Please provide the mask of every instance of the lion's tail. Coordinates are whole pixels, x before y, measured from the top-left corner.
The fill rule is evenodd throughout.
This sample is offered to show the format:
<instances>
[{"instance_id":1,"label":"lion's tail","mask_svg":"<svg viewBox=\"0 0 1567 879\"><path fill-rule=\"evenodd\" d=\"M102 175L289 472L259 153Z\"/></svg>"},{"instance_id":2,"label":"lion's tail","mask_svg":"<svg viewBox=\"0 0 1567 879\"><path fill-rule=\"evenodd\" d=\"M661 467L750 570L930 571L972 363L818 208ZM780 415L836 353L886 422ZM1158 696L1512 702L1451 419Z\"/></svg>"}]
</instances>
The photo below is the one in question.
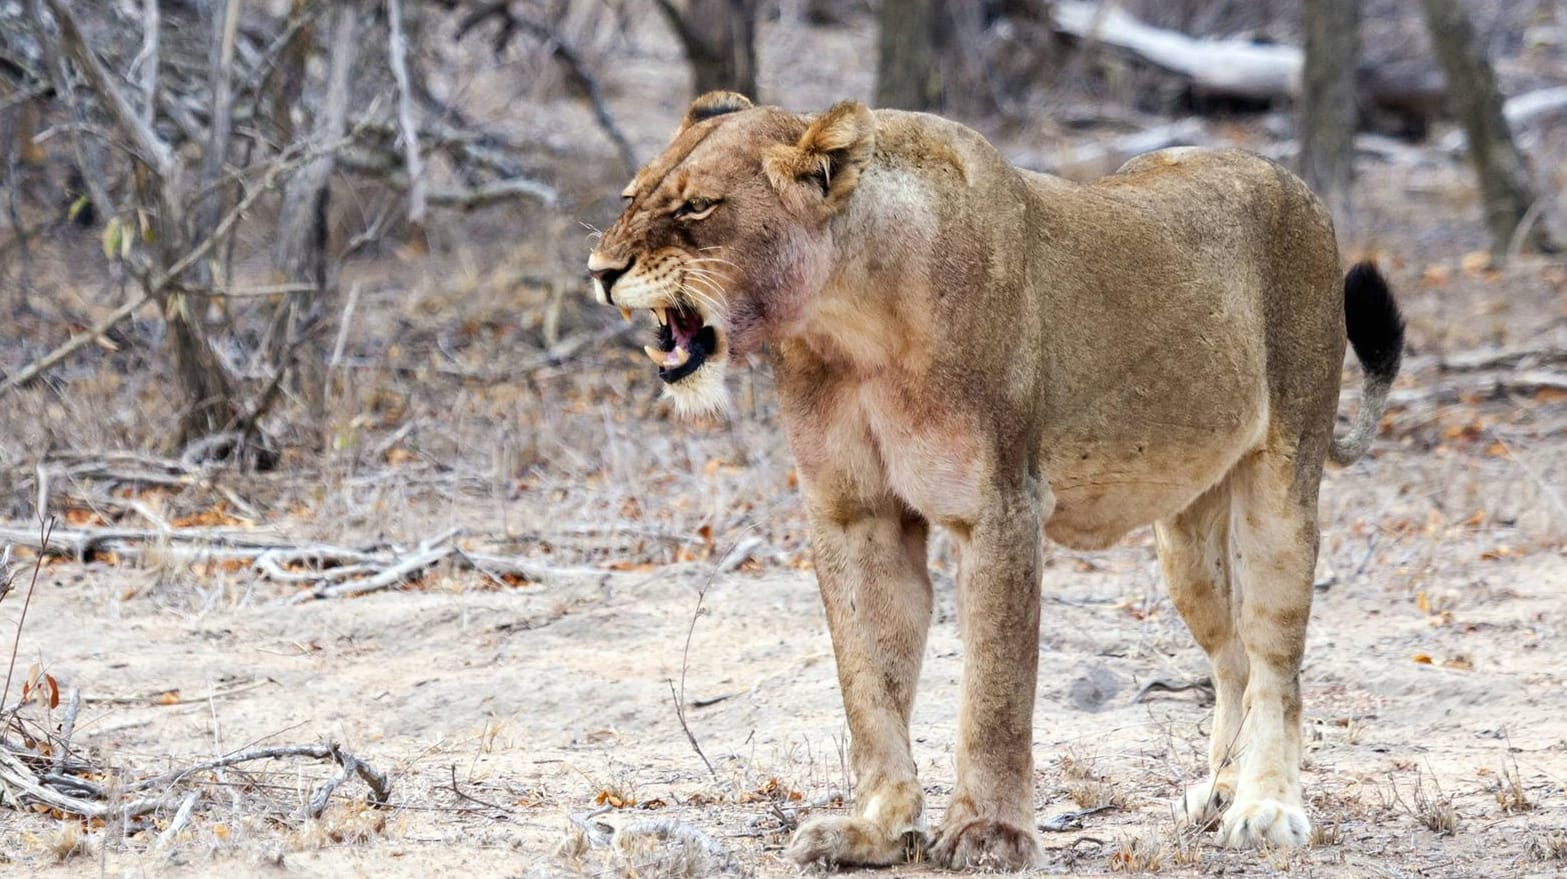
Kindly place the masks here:
<instances>
[{"instance_id":1,"label":"lion's tail","mask_svg":"<svg viewBox=\"0 0 1567 879\"><path fill-rule=\"evenodd\" d=\"M1405 324L1391 290L1373 263L1362 262L1351 267L1344 279L1344 306L1348 339L1363 369L1362 398L1358 412L1348 434L1333 440L1330 451L1331 460L1338 465L1349 464L1361 457L1371 446L1387 404L1388 394L1401 362Z\"/></svg>"}]
</instances>

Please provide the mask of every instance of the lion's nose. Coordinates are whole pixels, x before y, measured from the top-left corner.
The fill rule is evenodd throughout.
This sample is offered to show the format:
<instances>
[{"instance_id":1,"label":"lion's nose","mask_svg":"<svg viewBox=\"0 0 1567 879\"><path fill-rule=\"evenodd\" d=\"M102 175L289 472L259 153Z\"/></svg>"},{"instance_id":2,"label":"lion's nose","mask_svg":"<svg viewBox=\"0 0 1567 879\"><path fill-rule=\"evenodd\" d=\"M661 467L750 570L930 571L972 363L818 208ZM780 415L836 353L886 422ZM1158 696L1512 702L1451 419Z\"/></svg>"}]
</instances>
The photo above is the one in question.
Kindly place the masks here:
<instances>
[{"instance_id":1,"label":"lion's nose","mask_svg":"<svg viewBox=\"0 0 1567 879\"><path fill-rule=\"evenodd\" d=\"M607 267L595 269L590 269L590 273L600 284L608 304L614 304L612 289L614 284L630 267L629 261L626 265L618 267Z\"/></svg>"}]
</instances>

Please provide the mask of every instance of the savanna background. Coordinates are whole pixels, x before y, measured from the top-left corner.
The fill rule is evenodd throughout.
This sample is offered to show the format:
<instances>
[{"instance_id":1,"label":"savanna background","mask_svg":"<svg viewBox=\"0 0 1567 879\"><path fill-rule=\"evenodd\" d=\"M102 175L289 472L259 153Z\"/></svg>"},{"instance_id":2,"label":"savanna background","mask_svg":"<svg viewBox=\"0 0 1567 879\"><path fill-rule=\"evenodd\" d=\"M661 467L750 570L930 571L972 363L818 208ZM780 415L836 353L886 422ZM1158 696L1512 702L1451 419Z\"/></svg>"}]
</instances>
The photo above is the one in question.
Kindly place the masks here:
<instances>
[{"instance_id":1,"label":"savanna background","mask_svg":"<svg viewBox=\"0 0 1567 879\"><path fill-rule=\"evenodd\" d=\"M1344 258L1377 258L1410 318L1405 365L1373 456L1326 477L1315 613L1305 668L1306 788L1317 844L1306 852L1228 852L1174 823L1171 800L1204 772L1209 712L1205 665L1165 594L1147 532L1100 554L1050 550L1036 728L1036 803L1051 875L1551 876L1567 866L1567 274L1561 192L1567 181L1567 5L1557 0L1125 0L132 0L0 0L0 537L9 547L0 606L0 873L47 876L794 876L779 850L804 815L847 808L846 731L789 459L764 363L735 377L733 419L676 422L641 351L653 322L592 305L583 262L634 167L658 153L694 92L724 86L806 113L845 98L944 113L980 129L1017 165L1091 180L1139 151L1177 144L1242 145L1302 170L1335 211ZM936 816L950 791L958 674L951 544L931 548L939 604L915 719L915 753ZM1343 412L1356 405L1358 370L1346 364Z\"/></svg>"}]
</instances>

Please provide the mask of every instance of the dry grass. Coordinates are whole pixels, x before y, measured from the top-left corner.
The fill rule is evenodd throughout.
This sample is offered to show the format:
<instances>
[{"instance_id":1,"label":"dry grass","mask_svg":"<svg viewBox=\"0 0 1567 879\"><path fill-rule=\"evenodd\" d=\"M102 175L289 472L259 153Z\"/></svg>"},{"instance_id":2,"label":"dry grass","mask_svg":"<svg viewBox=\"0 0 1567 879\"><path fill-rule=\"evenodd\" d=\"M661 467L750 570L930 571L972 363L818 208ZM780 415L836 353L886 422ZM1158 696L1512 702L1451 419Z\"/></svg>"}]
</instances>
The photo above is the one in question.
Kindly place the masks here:
<instances>
[{"instance_id":1,"label":"dry grass","mask_svg":"<svg viewBox=\"0 0 1567 879\"><path fill-rule=\"evenodd\" d=\"M1081 749L1069 748L1060 755L1058 761L1064 782L1062 789L1066 796L1081 809L1090 810L1110 808L1122 809L1128 806L1129 799L1126 793L1096 768L1097 758Z\"/></svg>"},{"instance_id":2,"label":"dry grass","mask_svg":"<svg viewBox=\"0 0 1567 879\"><path fill-rule=\"evenodd\" d=\"M1430 774L1430 786L1428 790L1425 772L1416 767L1416 776L1407 801L1394 779L1390 779L1390 804L1414 819L1429 830L1444 836L1451 836L1457 832L1459 825L1459 817L1452 798L1444 793L1434 773Z\"/></svg>"},{"instance_id":3,"label":"dry grass","mask_svg":"<svg viewBox=\"0 0 1567 879\"><path fill-rule=\"evenodd\" d=\"M1516 759L1505 760L1494 792L1496 801L1504 815L1512 815L1532 810L1534 806L1523 783Z\"/></svg>"},{"instance_id":4,"label":"dry grass","mask_svg":"<svg viewBox=\"0 0 1567 879\"><path fill-rule=\"evenodd\" d=\"M1310 843L1312 847L1328 847L1341 845L1344 840L1344 832L1342 820L1336 817L1331 819L1317 821L1312 827Z\"/></svg>"},{"instance_id":5,"label":"dry grass","mask_svg":"<svg viewBox=\"0 0 1567 879\"><path fill-rule=\"evenodd\" d=\"M1549 862L1567 862L1567 831L1553 831L1545 833L1535 834L1531 836L1528 847L1530 854L1537 860Z\"/></svg>"},{"instance_id":6,"label":"dry grass","mask_svg":"<svg viewBox=\"0 0 1567 879\"><path fill-rule=\"evenodd\" d=\"M1136 873L1158 873L1163 868L1167 855L1166 846L1157 834L1151 831L1140 835L1124 835L1120 837L1117 847L1109 857L1108 866L1111 872Z\"/></svg>"}]
</instances>

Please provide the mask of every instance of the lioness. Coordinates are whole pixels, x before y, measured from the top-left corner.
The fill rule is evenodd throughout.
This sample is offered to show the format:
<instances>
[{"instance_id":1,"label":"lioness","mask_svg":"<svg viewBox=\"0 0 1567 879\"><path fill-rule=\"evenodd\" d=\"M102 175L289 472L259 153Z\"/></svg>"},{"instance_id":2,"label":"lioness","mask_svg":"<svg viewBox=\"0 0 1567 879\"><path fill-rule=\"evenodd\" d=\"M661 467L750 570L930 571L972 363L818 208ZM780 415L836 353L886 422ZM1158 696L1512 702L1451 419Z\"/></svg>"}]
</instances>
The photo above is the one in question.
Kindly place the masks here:
<instances>
[{"instance_id":1,"label":"lioness","mask_svg":"<svg viewBox=\"0 0 1567 879\"><path fill-rule=\"evenodd\" d=\"M694 101L670 145L623 190L628 206L588 259L599 299L623 310L652 309L659 343L647 349L676 405L689 411L723 407L725 364L767 348L811 523L814 554L849 725L856 786L852 816L815 817L799 829L788 851L802 863L889 865L921 852L947 866L1027 867L1040 853L1032 815L1032 721L1036 684L1043 536L1075 548L1100 548L1151 522L1172 599L1212 664L1217 696L1208 778L1189 792L1182 812L1193 822L1219 821L1220 840L1233 847L1306 845L1311 831L1301 803L1300 670L1318 541L1317 492L1325 457L1348 463L1368 448L1400 360L1403 325L1389 288L1368 263L1342 277L1330 217L1301 181L1280 166L1239 150L1171 149L1136 158L1113 175L1087 186L1011 167L976 131L940 118L843 102L814 117L758 106L736 93L711 93ZM959 624L966 649L955 790L930 841L908 727L932 607L926 540L932 523L949 528L960 545ZM1346 438L1332 438L1346 334L1366 372L1361 408Z\"/></svg>"}]
</instances>

